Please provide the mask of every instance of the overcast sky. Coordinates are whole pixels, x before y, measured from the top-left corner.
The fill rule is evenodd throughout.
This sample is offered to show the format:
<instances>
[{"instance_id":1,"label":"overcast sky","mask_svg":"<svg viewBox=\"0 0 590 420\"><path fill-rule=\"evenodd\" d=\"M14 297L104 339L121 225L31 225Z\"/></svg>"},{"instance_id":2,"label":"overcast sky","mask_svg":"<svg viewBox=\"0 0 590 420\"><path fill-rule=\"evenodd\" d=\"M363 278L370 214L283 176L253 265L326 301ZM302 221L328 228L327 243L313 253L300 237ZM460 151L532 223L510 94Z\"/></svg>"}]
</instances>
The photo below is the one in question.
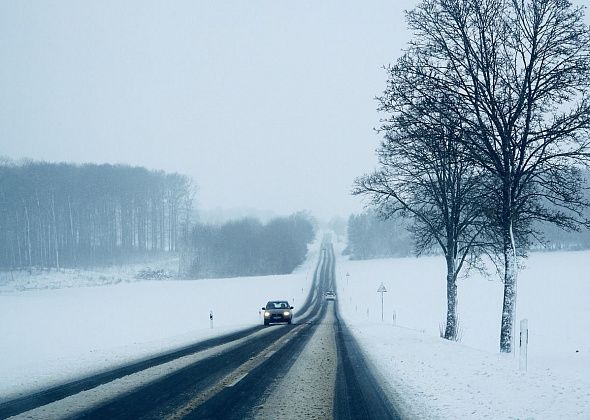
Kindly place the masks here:
<instances>
[{"instance_id":1,"label":"overcast sky","mask_svg":"<svg viewBox=\"0 0 590 420\"><path fill-rule=\"evenodd\" d=\"M408 38L403 11L418 3L414 0L351 1L284 0L230 1L211 0L189 1L6 1L0 3L0 154L15 159L26 157L38 160L132 164L190 175L198 186L197 204L201 209L256 208L283 214L307 208L322 218L361 210L359 199L349 195L353 179L376 166L374 152L380 137L372 131L379 123L375 98L385 87L386 74L381 67L396 60Z\"/></svg>"}]
</instances>

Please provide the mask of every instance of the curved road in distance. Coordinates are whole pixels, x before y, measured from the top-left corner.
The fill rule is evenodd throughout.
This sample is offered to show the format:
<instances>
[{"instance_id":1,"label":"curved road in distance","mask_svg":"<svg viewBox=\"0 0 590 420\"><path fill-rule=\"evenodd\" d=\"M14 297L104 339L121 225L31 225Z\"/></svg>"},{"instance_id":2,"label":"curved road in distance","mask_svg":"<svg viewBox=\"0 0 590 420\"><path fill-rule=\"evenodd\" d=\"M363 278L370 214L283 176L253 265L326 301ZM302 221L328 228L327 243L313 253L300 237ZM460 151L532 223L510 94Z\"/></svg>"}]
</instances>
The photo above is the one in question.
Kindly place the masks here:
<instances>
[{"instance_id":1,"label":"curved road in distance","mask_svg":"<svg viewBox=\"0 0 590 420\"><path fill-rule=\"evenodd\" d=\"M0 419L15 415L16 418L153 419L214 419L283 418L396 419L401 417L372 374L357 343L340 320L334 302L325 302L323 296L325 291L335 289L335 259L332 245L325 240L321 248L320 257L316 267L311 291L302 307L306 311L291 325L276 325L255 327L230 335L209 340L162 355L0 405Z\"/></svg>"}]
</instances>

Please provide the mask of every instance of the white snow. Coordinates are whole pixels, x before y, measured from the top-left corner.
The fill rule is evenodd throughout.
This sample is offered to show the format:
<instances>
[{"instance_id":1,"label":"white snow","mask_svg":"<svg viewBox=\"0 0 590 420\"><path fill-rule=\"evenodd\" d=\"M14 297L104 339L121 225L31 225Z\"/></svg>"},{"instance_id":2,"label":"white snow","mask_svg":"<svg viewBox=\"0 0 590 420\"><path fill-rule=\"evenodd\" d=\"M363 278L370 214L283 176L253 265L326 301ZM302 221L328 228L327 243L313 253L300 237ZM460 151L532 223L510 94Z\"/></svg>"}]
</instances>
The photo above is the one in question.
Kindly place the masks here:
<instances>
[{"instance_id":1,"label":"white snow","mask_svg":"<svg viewBox=\"0 0 590 420\"><path fill-rule=\"evenodd\" d=\"M154 270L161 270L168 275L174 275L178 268L178 258L168 258L148 262L111 266L84 270L64 268L58 271L33 268L32 272L24 271L0 272L0 293L4 292L49 289L76 288L90 286L111 285L123 283L133 283L141 280L135 277L142 270L150 268Z\"/></svg>"},{"instance_id":2,"label":"white snow","mask_svg":"<svg viewBox=\"0 0 590 420\"><path fill-rule=\"evenodd\" d=\"M590 318L590 286L586 269L590 251L565 253L537 253L531 255L519 277L517 319L527 318L529 323L528 372L519 372L518 357L499 353L499 332L502 303L502 284L493 277L487 278L475 273L459 282L459 314L462 337L460 344L439 338L439 329L445 318L446 310L445 266L443 257L406 258L365 261L348 261L342 258L337 263L338 298L343 317L353 332L392 393L404 399L406 412L411 418L499 418L590 419L590 333L588 329ZM377 289L382 281L388 290L384 295L384 322L381 321L381 300ZM392 323L395 310L396 326Z\"/></svg>"},{"instance_id":3,"label":"white snow","mask_svg":"<svg viewBox=\"0 0 590 420\"><path fill-rule=\"evenodd\" d=\"M343 318L355 335L389 391L403 402L405 413L412 418L552 418L590 419L590 284L586 270L590 252L532 253L519 277L517 320L528 318L530 331L528 372L519 372L517 356L498 354L502 284L493 277L487 278L475 273L459 282L459 309L462 338L460 344L439 339L439 328L445 317L445 270L443 258L435 257L350 261L340 256L336 265L338 302ZM17 282L4 282L0 294L0 401L5 401L31 391L207 338L260 323L260 307L269 299L292 299L297 310L309 288L317 257L317 246L305 265L293 275L227 279L140 281L134 279L130 269L113 270L106 273L84 271L41 274L27 278L25 289ZM387 290L384 296L384 322L381 321L380 295L376 291L382 281ZM214 329L209 329L209 309L214 311ZM75 287L75 277L86 279L83 287ZM395 309L397 326L392 324ZM93 279L103 286L92 286Z\"/></svg>"},{"instance_id":4,"label":"white snow","mask_svg":"<svg viewBox=\"0 0 590 420\"><path fill-rule=\"evenodd\" d=\"M19 288L17 282L5 285L0 291L0 402L73 379L199 341L262 323L261 308L270 299L286 299L294 306L295 321L303 312L297 312L309 290L313 276L319 245L313 245L308 259L293 275L267 276L225 279L141 281L134 280L130 268L123 268L124 275L114 277L115 285L90 286L94 277L100 285L109 277L92 271L38 273L28 279L26 289ZM84 278L83 287L73 287L76 278ZM210 328L209 311L213 311L213 329Z\"/></svg>"}]
</instances>

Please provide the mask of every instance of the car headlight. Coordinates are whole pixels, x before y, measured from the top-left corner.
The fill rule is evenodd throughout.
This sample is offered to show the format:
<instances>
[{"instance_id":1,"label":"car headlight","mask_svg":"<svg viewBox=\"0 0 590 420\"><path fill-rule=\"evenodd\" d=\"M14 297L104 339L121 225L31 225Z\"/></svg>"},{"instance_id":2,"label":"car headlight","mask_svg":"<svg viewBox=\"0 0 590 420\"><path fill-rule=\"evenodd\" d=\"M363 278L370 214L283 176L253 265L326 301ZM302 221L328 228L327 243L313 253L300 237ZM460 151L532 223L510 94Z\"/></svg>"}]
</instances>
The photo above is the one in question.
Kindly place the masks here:
<instances>
[{"instance_id":1,"label":"car headlight","mask_svg":"<svg viewBox=\"0 0 590 420\"><path fill-rule=\"evenodd\" d=\"M270 317L271 313L267 311L267 312L264 313L265 318L266 317Z\"/></svg>"},{"instance_id":2,"label":"car headlight","mask_svg":"<svg viewBox=\"0 0 590 420\"><path fill-rule=\"evenodd\" d=\"M289 311L285 311L283 314L283 316L290 316L290 312Z\"/></svg>"}]
</instances>

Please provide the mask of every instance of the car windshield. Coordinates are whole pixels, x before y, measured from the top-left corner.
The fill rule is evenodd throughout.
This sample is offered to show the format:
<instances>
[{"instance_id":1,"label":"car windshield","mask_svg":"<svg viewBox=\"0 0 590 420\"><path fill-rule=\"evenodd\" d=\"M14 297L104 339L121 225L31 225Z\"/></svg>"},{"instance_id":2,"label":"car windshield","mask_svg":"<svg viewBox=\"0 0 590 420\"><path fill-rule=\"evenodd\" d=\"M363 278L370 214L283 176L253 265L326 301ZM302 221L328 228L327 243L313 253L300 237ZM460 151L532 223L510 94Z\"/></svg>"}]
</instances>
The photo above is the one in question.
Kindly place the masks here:
<instances>
[{"instance_id":1,"label":"car windshield","mask_svg":"<svg viewBox=\"0 0 590 420\"><path fill-rule=\"evenodd\" d=\"M289 309L290 307L287 301L271 301L267 303L266 308L267 309Z\"/></svg>"}]
</instances>

